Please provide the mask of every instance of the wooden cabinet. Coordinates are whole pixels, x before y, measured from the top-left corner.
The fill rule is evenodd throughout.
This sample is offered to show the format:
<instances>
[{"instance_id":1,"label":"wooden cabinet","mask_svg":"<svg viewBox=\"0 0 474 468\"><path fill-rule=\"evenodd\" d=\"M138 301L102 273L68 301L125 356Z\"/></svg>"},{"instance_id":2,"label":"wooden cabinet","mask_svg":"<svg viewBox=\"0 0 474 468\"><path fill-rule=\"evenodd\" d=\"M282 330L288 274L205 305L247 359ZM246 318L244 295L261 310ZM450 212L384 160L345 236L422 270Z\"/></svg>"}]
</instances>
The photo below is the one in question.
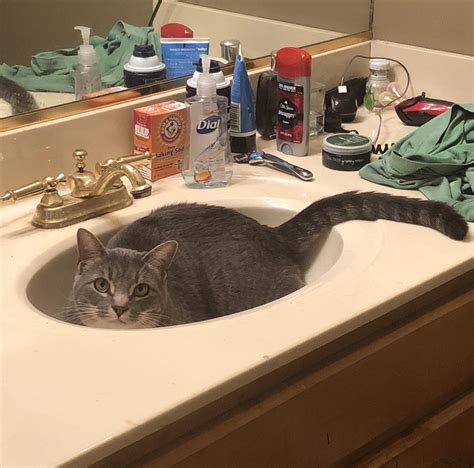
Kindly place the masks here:
<instances>
[{"instance_id":1,"label":"wooden cabinet","mask_svg":"<svg viewBox=\"0 0 474 468\"><path fill-rule=\"evenodd\" d=\"M421 468L425 467L436 468L450 467L454 468L473 467L474 409L474 395L471 391L469 394L452 402L448 405L399 436L392 442L366 456L354 464L354 468L367 468L374 467L393 468L414 467Z\"/></svg>"},{"instance_id":2,"label":"wooden cabinet","mask_svg":"<svg viewBox=\"0 0 474 468\"><path fill-rule=\"evenodd\" d=\"M373 322L254 382L99 462L95 466L123 466L129 464L136 467L225 468L385 466L389 468L449 466L457 467L470 466L474 461L473 450L469 444L473 426L473 405L472 388L474 373L473 357L474 315L474 272L471 271Z\"/></svg>"}]
</instances>

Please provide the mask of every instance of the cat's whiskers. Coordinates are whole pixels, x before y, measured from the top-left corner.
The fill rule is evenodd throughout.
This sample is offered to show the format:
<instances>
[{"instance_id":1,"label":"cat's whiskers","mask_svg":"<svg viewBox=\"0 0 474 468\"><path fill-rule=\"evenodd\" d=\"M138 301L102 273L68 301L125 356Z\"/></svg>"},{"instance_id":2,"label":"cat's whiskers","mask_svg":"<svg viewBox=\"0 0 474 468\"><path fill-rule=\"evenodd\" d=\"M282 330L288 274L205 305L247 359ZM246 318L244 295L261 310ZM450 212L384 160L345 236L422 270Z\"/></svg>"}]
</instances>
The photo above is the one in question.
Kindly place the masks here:
<instances>
[{"instance_id":1,"label":"cat's whiskers","mask_svg":"<svg viewBox=\"0 0 474 468\"><path fill-rule=\"evenodd\" d=\"M136 323L140 324L142 327L140 328L154 328L155 326L154 324L150 323L148 319L144 318L140 318L142 319L138 319Z\"/></svg>"},{"instance_id":2,"label":"cat's whiskers","mask_svg":"<svg viewBox=\"0 0 474 468\"><path fill-rule=\"evenodd\" d=\"M71 305L66 305L61 312L62 315L66 317L68 321L81 323L87 326L88 323L95 320L105 320L109 310L84 302L78 302ZM153 309L149 309L138 312L130 317L127 321L122 323L133 326L135 324L142 328L154 328L177 324L185 323L179 320L162 313L158 313Z\"/></svg>"},{"instance_id":3,"label":"cat's whiskers","mask_svg":"<svg viewBox=\"0 0 474 468\"><path fill-rule=\"evenodd\" d=\"M152 313L153 311L154 310L149 310L147 311L141 312L140 315L139 319L141 323L148 327L154 328L158 326L166 326L166 323L162 320L159 319L161 318L157 315Z\"/></svg>"},{"instance_id":4,"label":"cat's whiskers","mask_svg":"<svg viewBox=\"0 0 474 468\"><path fill-rule=\"evenodd\" d=\"M151 311L148 311L144 313L142 312L140 315L140 319L141 323L145 325L146 327L150 327L153 328L159 326L164 326L165 324L161 321L157 319L154 315L150 314Z\"/></svg>"},{"instance_id":5,"label":"cat's whiskers","mask_svg":"<svg viewBox=\"0 0 474 468\"><path fill-rule=\"evenodd\" d=\"M69 315L69 320L78 321L82 323L92 320L97 320L97 316L94 314L76 314L78 315L70 316Z\"/></svg>"},{"instance_id":6,"label":"cat's whiskers","mask_svg":"<svg viewBox=\"0 0 474 468\"><path fill-rule=\"evenodd\" d=\"M175 324L183 324L184 322L177 319L164 314L155 314L156 317L160 319L168 320L174 323Z\"/></svg>"},{"instance_id":7,"label":"cat's whiskers","mask_svg":"<svg viewBox=\"0 0 474 468\"><path fill-rule=\"evenodd\" d=\"M132 324L137 324L141 325L141 328L152 328L156 327L156 324L150 319L149 314L145 312L145 313L141 312L137 318L133 321L128 322Z\"/></svg>"},{"instance_id":8,"label":"cat's whiskers","mask_svg":"<svg viewBox=\"0 0 474 468\"><path fill-rule=\"evenodd\" d=\"M72 312L70 313L79 312L86 312L97 313L105 310L103 310L93 306L86 307L82 306L84 307L72 307L69 309L63 309L67 312Z\"/></svg>"},{"instance_id":9,"label":"cat's whiskers","mask_svg":"<svg viewBox=\"0 0 474 468\"><path fill-rule=\"evenodd\" d=\"M63 307L66 308L68 308L81 306L92 307L98 307L90 303L86 302L83 302L77 301L72 304L68 305L67 304Z\"/></svg>"},{"instance_id":10,"label":"cat's whiskers","mask_svg":"<svg viewBox=\"0 0 474 468\"><path fill-rule=\"evenodd\" d=\"M106 313L107 311L103 309L90 304L84 303L76 303L76 304L69 306L64 307L63 312L69 321L74 322L78 322L82 324L87 326L87 322L94 320L101 319L100 312Z\"/></svg>"},{"instance_id":11,"label":"cat's whiskers","mask_svg":"<svg viewBox=\"0 0 474 468\"><path fill-rule=\"evenodd\" d=\"M96 313L91 311L92 312L81 311L83 312L77 312L69 314L67 315L70 317L97 317L97 315Z\"/></svg>"}]
</instances>

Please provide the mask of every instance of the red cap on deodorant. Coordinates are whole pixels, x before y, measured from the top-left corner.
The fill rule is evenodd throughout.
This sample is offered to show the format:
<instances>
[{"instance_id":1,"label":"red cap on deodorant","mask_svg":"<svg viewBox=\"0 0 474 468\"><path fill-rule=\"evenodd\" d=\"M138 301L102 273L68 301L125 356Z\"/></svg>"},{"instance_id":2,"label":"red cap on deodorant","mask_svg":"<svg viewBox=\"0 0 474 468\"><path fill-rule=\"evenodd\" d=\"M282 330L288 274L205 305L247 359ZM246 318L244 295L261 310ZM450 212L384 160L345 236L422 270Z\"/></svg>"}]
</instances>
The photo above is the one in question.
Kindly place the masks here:
<instances>
[{"instance_id":1,"label":"red cap on deodorant","mask_svg":"<svg viewBox=\"0 0 474 468\"><path fill-rule=\"evenodd\" d=\"M278 74L286 78L297 78L303 76L311 76L311 55L305 51L301 49L293 47L287 47L278 50L276 56L276 70Z\"/></svg>"}]
</instances>

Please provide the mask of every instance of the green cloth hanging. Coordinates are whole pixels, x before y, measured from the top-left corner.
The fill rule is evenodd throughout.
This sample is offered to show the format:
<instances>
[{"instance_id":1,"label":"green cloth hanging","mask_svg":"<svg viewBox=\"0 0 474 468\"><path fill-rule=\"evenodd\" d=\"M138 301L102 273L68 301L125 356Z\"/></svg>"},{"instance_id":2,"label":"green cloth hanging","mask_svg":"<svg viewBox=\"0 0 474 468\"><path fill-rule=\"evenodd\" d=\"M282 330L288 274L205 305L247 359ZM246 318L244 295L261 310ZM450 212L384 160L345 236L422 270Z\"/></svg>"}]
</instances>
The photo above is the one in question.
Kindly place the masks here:
<instances>
[{"instance_id":1,"label":"green cloth hanging","mask_svg":"<svg viewBox=\"0 0 474 468\"><path fill-rule=\"evenodd\" d=\"M445 202L454 208L469 221L474 221L474 104L459 105L455 104L450 110L433 119L399 141L386 152L382 158L363 167L359 173L362 178L380 184L402 189L417 189L429 199Z\"/></svg>"},{"instance_id":2,"label":"green cloth hanging","mask_svg":"<svg viewBox=\"0 0 474 468\"><path fill-rule=\"evenodd\" d=\"M78 62L77 53L78 47L46 52L42 52L32 56L30 68L22 65L12 66L5 64L0 65L0 75L11 79L24 87L29 91L74 92L74 70ZM159 58L161 57L160 38L154 31L152 27L138 27L119 21L113 27L105 39L99 36L91 36L90 41L95 49L100 70L103 89L124 84L123 75L123 66L130 60L135 44L152 44ZM78 33L78 42L80 37Z\"/></svg>"}]
</instances>

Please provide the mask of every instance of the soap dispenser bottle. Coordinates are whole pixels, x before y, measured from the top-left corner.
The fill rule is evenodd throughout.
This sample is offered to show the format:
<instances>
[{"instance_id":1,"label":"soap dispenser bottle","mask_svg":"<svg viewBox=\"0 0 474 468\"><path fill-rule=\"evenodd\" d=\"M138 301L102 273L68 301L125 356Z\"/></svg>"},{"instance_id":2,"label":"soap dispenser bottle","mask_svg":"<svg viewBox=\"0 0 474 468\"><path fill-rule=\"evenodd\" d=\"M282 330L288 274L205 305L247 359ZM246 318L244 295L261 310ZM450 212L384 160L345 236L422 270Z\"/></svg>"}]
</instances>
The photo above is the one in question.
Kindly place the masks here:
<instances>
[{"instance_id":1,"label":"soap dispenser bottle","mask_svg":"<svg viewBox=\"0 0 474 468\"><path fill-rule=\"evenodd\" d=\"M225 59L218 57L210 57L210 74L214 77L216 84L217 94L221 96L226 96L230 103L231 91L231 84L230 80L226 79L221 69L220 64L226 65L228 63ZM186 97L188 98L197 94L197 82L203 71L202 59L200 59L196 66L196 70L191 78L188 79L186 83Z\"/></svg>"},{"instance_id":2,"label":"soap dispenser bottle","mask_svg":"<svg viewBox=\"0 0 474 468\"><path fill-rule=\"evenodd\" d=\"M75 96L77 100L82 99L84 95L90 93L98 91L101 89L101 79L99 65L98 67L96 52L93 46L89 44L90 28L83 26L77 26L73 29L81 31L83 43L79 48L78 55L78 64L75 70L74 76L75 80Z\"/></svg>"},{"instance_id":3,"label":"soap dispenser bottle","mask_svg":"<svg viewBox=\"0 0 474 468\"><path fill-rule=\"evenodd\" d=\"M206 55L201 55L203 72L197 80L196 95L186 99L190 126L189 135L189 146L187 156L183 159L182 175L186 184L191 187L200 188L221 187L226 185L232 177L232 160L229 147L227 120L228 99L217 94L216 80L210 73L210 57Z\"/></svg>"}]
</instances>

